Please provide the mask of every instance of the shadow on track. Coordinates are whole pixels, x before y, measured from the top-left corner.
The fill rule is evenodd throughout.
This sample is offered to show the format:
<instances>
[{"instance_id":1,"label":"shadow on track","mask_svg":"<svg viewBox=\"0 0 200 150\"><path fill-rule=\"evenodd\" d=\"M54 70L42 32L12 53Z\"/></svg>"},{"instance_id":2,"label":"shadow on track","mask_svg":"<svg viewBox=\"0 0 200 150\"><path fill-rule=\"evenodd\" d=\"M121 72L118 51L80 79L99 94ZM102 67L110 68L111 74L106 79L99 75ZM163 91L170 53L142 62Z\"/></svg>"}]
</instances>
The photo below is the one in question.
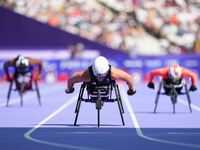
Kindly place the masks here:
<instances>
[{"instance_id":1,"label":"shadow on track","mask_svg":"<svg viewBox=\"0 0 200 150\"><path fill-rule=\"evenodd\" d=\"M140 111L142 112L137 111L133 113L138 114L156 114L154 115L159 114L173 114L173 112L155 112L157 113L151 112L144 112ZM176 112L176 114L191 114L188 112Z\"/></svg>"},{"instance_id":2,"label":"shadow on track","mask_svg":"<svg viewBox=\"0 0 200 150\"><path fill-rule=\"evenodd\" d=\"M75 126L73 125L75 124L44 124L41 126L51 126L51 127L55 126L59 126L64 127L62 126L67 127L97 127L97 124L79 124ZM123 127L123 125L109 124L101 124L101 126L106 127L113 127L111 126L115 127L113 126L117 127L115 126L119 127Z\"/></svg>"}]
</instances>

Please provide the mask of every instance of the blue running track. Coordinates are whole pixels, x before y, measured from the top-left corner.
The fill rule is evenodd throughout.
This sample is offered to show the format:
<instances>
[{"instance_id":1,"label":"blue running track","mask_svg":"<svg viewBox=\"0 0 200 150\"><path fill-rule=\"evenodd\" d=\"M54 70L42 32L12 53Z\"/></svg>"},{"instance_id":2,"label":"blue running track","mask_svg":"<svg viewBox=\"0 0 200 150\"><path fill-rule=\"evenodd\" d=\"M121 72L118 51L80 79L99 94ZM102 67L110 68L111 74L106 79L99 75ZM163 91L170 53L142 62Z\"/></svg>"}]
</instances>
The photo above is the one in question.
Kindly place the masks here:
<instances>
[{"instance_id":1,"label":"blue running track","mask_svg":"<svg viewBox=\"0 0 200 150\"><path fill-rule=\"evenodd\" d=\"M185 94L180 96L176 105L176 113L173 115L173 108L169 97L161 94L157 109L157 113L153 113L154 106L154 102L157 90L152 90L147 88L146 84L139 84L135 85L137 92L135 96L129 96L126 93L128 87L124 84L119 84L120 91L124 108L124 114L125 126L123 126L121 120L117 103L105 103L101 111L101 125L99 129L97 126L97 111L94 104L82 102L78 119L77 126L73 126L75 115L74 111L80 87L80 83L75 86L75 92L72 94L65 94L66 83L60 83L49 85L42 83L39 84L41 96L42 106L38 105L36 91L24 93L24 106L20 108L20 100L17 92L12 91L9 107L6 107L6 98L9 84L1 82L0 87L0 150L12 150L16 149L23 150L60 150L64 149L71 150L162 150L191 150L200 149L200 94L198 85L198 91L190 93L193 113L189 113L189 108L187 103Z\"/></svg>"}]
</instances>

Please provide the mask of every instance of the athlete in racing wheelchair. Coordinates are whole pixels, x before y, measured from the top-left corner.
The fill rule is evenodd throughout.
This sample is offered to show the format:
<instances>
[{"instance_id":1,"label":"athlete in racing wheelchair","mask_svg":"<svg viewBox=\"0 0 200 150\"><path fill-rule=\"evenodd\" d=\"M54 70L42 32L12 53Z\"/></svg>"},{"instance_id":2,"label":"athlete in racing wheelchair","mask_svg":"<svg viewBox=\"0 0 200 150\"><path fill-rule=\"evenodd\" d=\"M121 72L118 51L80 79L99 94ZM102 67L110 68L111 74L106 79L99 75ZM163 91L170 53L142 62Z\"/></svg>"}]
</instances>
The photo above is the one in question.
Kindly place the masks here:
<instances>
[{"instance_id":1,"label":"athlete in racing wheelchair","mask_svg":"<svg viewBox=\"0 0 200 150\"><path fill-rule=\"evenodd\" d=\"M41 105L40 95L38 87L37 80L41 79L42 65L42 61L28 57L25 57L20 55L15 58L4 63L4 71L6 75L7 81L11 82L10 83L9 89L7 97L7 107L9 104L9 102L13 84L13 82L15 82L16 88L15 90L18 91L21 99L21 106L23 106L23 95L26 91L31 90L33 90L32 86L32 82L36 83L35 84L35 91L36 89L39 105ZM34 77L33 72L34 66L37 65L39 66L39 71L36 77ZM9 67L13 67L14 69L13 79L9 74Z\"/></svg>"},{"instance_id":2,"label":"athlete in racing wheelchair","mask_svg":"<svg viewBox=\"0 0 200 150\"><path fill-rule=\"evenodd\" d=\"M96 108L98 113L98 128L100 125L100 111L102 107L104 102L112 102L117 101L118 103L120 113L123 125L124 125L123 113L124 113L123 107L122 103L118 86L115 81L115 80L119 79L124 81L127 82L129 89L127 92L128 95L133 95L137 92L136 91L133 87L133 80L131 76L125 72L121 70L117 69L110 65L109 64L108 60L104 57L103 56L99 56L94 60L92 65L88 67L85 71L81 72L78 73L69 78L67 88L65 91L67 93L72 93L74 90L74 84L80 82L84 82L81 86L79 95L75 111L76 115L74 123L74 125L76 125L79 112L81 103L81 101L90 102L92 102L96 104ZM88 93L88 98L83 98L83 95L85 87ZM111 95L113 88L115 91L116 98L112 99Z\"/></svg>"},{"instance_id":3,"label":"athlete in racing wheelchair","mask_svg":"<svg viewBox=\"0 0 200 150\"><path fill-rule=\"evenodd\" d=\"M148 85L148 87L154 89L154 87L153 78L156 76L162 76L162 80L159 85L158 90L156 97L155 103L154 114L156 111L158 102L160 94L162 94L170 96L173 106L173 113L175 113L175 105L177 101L177 96L182 94L186 94L190 111L192 113L191 105L191 101L189 93L189 91L193 91L197 90L196 86L196 74L193 72L185 68L179 66L179 65L175 63L170 66L169 66L159 69L154 70L150 72L150 79ZM187 84L184 78L184 77L188 77L191 78L192 83L190 89L188 90ZM183 87L185 88L185 92L181 92ZM162 88L163 86L164 92L164 93L161 92Z\"/></svg>"}]
</instances>

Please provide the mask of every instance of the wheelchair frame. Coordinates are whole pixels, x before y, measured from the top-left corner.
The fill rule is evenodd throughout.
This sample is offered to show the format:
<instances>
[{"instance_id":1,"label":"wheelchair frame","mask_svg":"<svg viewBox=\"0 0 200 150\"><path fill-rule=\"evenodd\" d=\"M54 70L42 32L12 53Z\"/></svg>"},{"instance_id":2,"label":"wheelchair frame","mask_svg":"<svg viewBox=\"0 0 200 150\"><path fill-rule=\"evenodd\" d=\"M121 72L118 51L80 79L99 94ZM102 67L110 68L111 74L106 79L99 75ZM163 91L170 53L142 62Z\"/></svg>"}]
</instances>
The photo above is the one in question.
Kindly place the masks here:
<instances>
[{"instance_id":1,"label":"wheelchair frame","mask_svg":"<svg viewBox=\"0 0 200 150\"><path fill-rule=\"evenodd\" d=\"M16 89L13 89L13 82L15 82L15 84L17 84L16 81L16 79L15 79L11 81L10 80L9 91L8 89L7 100L7 108L9 105L10 98L11 92L12 90L17 91L19 92L20 98L20 106L23 106L23 96L24 92L28 91L29 89L28 90L26 89L25 88L25 83L21 83L20 86L19 90L17 87L18 86L16 85ZM31 89L32 90L36 90L39 104L41 106L40 92L39 91L38 85L36 80L32 80L31 78L31 85L33 81L35 85L35 89Z\"/></svg>"},{"instance_id":2,"label":"wheelchair frame","mask_svg":"<svg viewBox=\"0 0 200 150\"><path fill-rule=\"evenodd\" d=\"M109 98L106 100L102 100L101 94L101 90L105 90L104 89L105 86L96 86L95 91L96 89L97 94L97 98L91 98L89 95L89 90L87 90L88 94L88 98L87 99L83 98L83 95L85 87L88 86L89 83L83 83L81 86L77 102L75 110L76 117L75 115L74 127L75 126L77 125L77 121L80 110L81 103L82 101L94 103L96 104L97 114L97 119L98 117L97 123L98 121L98 127L100 127L100 111L103 105L102 106L102 102L113 102L117 101L121 117L122 123L124 125L125 125L123 116L124 110L122 103L120 94L118 85L117 85L115 81L111 83L111 88L108 90L111 90L110 93ZM111 98L112 91L113 87L114 88L116 96L116 98L114 99Z\"/></svg>"},{"instance_id":3,"label":"wheelchair frame","mask_svg":"<svg viewBox=\"0 0 200 150\"><path fill-rule=\"evenodd\" d=\"M190 112L191 113L192 113L191 102L191 101L188 88L186 83L185 80L184 78L181 83L184 87L185 88L185 92L184 93L180 92L182 93L177 93L176 89L176 85L171 84L169 85L172 89L171 92L172 93L167 96L170 96L173 103L173 113L175 113L175 103L177 100L178 95L181 95L186 94L187 99ZM166 95L165 92L163 94L161 91L163 85L167 83L163 82L165 81L161 81L159 84L159 85L155 101L154 113L156 113L156 111L157 107L160 94Z\"/></svg>"}]
</instances>

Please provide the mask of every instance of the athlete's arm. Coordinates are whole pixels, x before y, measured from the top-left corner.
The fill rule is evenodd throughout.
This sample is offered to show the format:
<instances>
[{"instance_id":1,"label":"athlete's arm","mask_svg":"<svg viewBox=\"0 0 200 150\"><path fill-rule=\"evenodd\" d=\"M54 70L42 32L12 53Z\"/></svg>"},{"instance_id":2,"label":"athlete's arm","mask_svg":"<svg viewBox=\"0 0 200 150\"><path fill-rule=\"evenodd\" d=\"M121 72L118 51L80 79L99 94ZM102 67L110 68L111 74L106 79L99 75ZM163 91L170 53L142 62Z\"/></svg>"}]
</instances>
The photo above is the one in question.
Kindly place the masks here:
<instances>
[{"instance_id":1,"label":"athlete's arm","mask_svg":"<svg viewBox=\"0 0 200 150\"><path fill-rule=\"evenodd\" d=\"M15 62L14 58L13 60L8 60L10 61L5 62L3 68L4 66L4 71L7 77L7 80L10 81L12 80L9 75L8 68L11 67L9 66L14 67L15 63Z\"/></svg>"},{"instance_id":2,"label":"athlete's arm","mask_svg":"<svg viewBox=\"0 0 200 150\"><path fill-rule=\"evenodd\" d=\"M182 68L182 76L185 77L186 76L191 78L192 84L192 85L196 85L197 77L197 75L193 72L185 68Z\"/></svg>"},{"instance_id":3,"label":"athlete's arm","mask_svg":"<svg viewBox=\"0 0 200 150\"><path fill-rule=\"evenodd\" d=\"M37 77L36 75L36 79L40 79L41 78L42 70L43 65L41 60L31 58L27 58L29 59L30 66L38 65L39 67L39 71Z\"/></svg>"},{"instance_id":4,"label":"athlete's arm","mask_svg":"<svg viewBox=\"0 0 200 150\"><path fill-rule=\"evenodd\" d=\"M119 79L124 81L128 84L129 90L134 90L134 85L133 80L131 76L132 75L130 75L122 70L112 67L111 68L111 76L112 80L114 80Z\"/></svg>"},{"instance_id":5,"label":"athlete's arm","mask_svg":"<svg viewBox=\"0 0 200 150\"><path fill-rule=\"evenodd\" d=\"M150 72L149 81L147 86L150 88L154 89L155 88L154 85L153 80L155 76L162 76L162 78L167 78L167 74L169 67L164 67L166 68L162 68L154 70Z\"/></svg>"},{"instance_id":6,"label":"athlete's arm","mask_svg":"<svg viewBox=\"0 0 200 150\"><path fill-rule=\"evenodd\" d=\"M153 78L156 76L162 76L163 78L166 77L168 70L169 67L164 67L166 68L162 68L151 71L150 74L149 82L153 82Z\"/></svg>"},{"instance_id":7,"label":"athlete's arm","mask_svg":"<svg viewBox=\"0 0 200 150\"><path fill-rule=\"evenodd\" d=\"M89 82L90 80L90 78L89 69L86 69L85 71L77 73L69 78L67 83L67 87L66 91L65 89L66 93L70 93L73 92L73 87L75 83L84 82Z\"/></svg>"}]
</instances>

